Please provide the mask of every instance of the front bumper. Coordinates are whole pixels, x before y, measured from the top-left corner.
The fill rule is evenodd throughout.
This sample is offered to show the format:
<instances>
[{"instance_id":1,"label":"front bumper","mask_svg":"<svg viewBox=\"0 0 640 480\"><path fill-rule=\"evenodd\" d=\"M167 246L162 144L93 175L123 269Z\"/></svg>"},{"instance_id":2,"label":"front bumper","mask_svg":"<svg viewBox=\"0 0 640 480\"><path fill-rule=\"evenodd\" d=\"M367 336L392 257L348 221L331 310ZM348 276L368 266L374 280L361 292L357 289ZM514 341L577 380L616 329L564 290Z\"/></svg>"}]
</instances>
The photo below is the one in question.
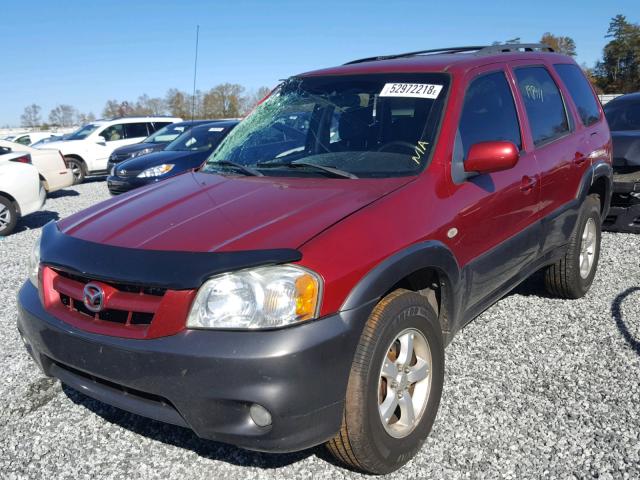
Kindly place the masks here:
<instances>
[{"instance_id":1,"label":"front bumper","mask_svg":"<svg viewBox=\"0 0 640 480\"><path fill-rule=\"evenodd\" d=\"M150 340L135 340L91 334L68 325L46 312L40 302L36 288L29 281L20 289L18 328L31 355L45 373L92 397L125 410L158 420L190 428L199 436L255 450L278 452L296 451L319 444L331 438L340 429L347 383L354 352L372 304L294 327L269 331L221 331L187 330L173 336ZM250 419L249 408L254 403L260 404L272 414L273 422L269 427L259 427Z\"/></svg>"}]
</instances>

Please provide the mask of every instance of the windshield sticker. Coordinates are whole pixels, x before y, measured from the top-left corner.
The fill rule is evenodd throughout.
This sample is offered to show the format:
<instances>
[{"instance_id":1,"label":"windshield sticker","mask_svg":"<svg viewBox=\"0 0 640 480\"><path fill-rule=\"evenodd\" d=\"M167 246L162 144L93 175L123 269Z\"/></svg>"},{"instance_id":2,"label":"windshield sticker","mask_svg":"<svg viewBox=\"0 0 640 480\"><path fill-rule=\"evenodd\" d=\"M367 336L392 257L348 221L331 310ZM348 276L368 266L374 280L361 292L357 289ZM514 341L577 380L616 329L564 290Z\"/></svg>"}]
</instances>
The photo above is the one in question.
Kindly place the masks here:
<instances>
[{"instance_id":1,"label":"windshield sticker","mask_svg":"<svg viewBox=\"0 0 640 480\"><path fill-rule=\"evenodd\" d=\"M442 85L411 83L386 83L379 95L381 97L406 97L419 98L436 99L443 87Z\"/></svg>"},{"instance_id":2,"label":"windshield sticker","mask_svg":"<svg viewBox=\"0 0 640 480\"><path fill-rule=\"evenodd\" d=\"M224 128L217 127L213 127L208 130L208 131L213 132L220 132L224 130Z\"/></svg>"},{"instance_id":3,"label":"windshield sticker","mask_svg":"<svg viewBox=\"0 0 640 480\"><path fill-rule=\"evenodd\" d=\"M428 142L424 141L418 141L416 146L415 147L415 154L416 155L412 156L412 160L419 164L426 150L427 145L428 147Z\"/></svg>"}]
</instances>

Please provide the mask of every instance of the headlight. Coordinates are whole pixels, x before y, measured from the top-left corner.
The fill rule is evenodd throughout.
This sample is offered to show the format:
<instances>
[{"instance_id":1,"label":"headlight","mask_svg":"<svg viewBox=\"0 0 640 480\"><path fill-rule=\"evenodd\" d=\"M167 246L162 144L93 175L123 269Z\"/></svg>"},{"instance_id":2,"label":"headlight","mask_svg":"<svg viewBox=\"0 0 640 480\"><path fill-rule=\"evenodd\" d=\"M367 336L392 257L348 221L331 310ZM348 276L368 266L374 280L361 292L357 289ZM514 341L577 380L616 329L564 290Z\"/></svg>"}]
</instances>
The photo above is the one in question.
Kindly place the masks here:
<instances>
[{"instance_id":1,"label":"headlight","mask_svg":"<svg viewBox=\"0 0 640 480\"><path fill-rule=\"evenodd\" d=\"M29 260L29 279L34 286L38 288L39 279L38 279L40 263L40 251L41 239L39 236L32 248Z\"/></svg>"},{"instance_id":2,"label":"headlight","mask_svg":"<svg viewBox=\"0 0 640 480\"><path fill-rule=\"evenodd\" d=\"M136 176L139 178L143 178L154 177L162 175L167 173L174 168L174 164L163 164L158 166L152 167L143 171Z\"/></svg>"},{"instance_id":3,"label":"headlight","mask_svg":"<svg viewBox=\"0 0 640 480\"><path fill-rule=\"evenodd\" d=\"M132 154L131 154L130 158L134 158L144 155L151 153L155 150L152 148L148 147L136 152L135 152Z\"/></svg>"},{"instance_id":4,"label":"headlight","mask_svg":"<svg viewBox=\"0 0 640 480\"><path fill-rule=\"evenodd\" d=\"M322 280L318 275L301 267L290 265L276 265L251 269L219 275L210 279L202 285L197 294L187 320L187 328L233 329L256 329L280 327L312 319L317 318L322 285Z\"/></svg>"}]
</instances>

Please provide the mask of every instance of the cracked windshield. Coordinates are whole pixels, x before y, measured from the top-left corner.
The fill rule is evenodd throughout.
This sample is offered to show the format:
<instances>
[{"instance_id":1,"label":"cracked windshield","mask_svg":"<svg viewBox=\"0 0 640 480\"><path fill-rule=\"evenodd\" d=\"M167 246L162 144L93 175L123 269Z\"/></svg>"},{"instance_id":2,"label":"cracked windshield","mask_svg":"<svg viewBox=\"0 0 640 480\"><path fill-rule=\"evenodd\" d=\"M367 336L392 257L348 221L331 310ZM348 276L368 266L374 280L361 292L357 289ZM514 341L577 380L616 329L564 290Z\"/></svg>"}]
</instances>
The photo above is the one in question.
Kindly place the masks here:
<instances>
[{"instance_id":1,"label":"cracked windshield","mask_svg":"<svg viewBox=\"0 0 640 480\"><path fill-rule=\"evenodd\" d=\"M204 171L214 173L231 167L255 175L314 175L352 178L414 175L423 169L429 157L442 112L449 78L442 74L424 74L402 75L386 75L337 76L293 78L284 82L240 124L229 135L207 161Z\"/></svg>"}]
</instances>

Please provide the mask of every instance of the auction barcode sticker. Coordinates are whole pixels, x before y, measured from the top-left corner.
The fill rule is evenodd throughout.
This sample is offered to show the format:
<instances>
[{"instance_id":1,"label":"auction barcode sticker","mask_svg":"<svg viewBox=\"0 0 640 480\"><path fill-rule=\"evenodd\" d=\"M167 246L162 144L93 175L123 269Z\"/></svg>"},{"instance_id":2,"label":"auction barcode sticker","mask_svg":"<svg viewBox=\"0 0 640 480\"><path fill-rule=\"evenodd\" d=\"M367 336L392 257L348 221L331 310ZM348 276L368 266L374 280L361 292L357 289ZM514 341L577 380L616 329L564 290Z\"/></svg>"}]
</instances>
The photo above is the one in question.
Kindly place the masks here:
<instances>
[{"instance_id":1,"label":"auction barcode sticker","mask_svg":"<svg viewBox=\"0 0 640 480\"><path fill-rule=\"evenodd\" d=\"M386 83L379 95L381 97L404 97L421 98L436 99L443 87L442 85L413 83Z\"/></svg>"}]
</instances>

